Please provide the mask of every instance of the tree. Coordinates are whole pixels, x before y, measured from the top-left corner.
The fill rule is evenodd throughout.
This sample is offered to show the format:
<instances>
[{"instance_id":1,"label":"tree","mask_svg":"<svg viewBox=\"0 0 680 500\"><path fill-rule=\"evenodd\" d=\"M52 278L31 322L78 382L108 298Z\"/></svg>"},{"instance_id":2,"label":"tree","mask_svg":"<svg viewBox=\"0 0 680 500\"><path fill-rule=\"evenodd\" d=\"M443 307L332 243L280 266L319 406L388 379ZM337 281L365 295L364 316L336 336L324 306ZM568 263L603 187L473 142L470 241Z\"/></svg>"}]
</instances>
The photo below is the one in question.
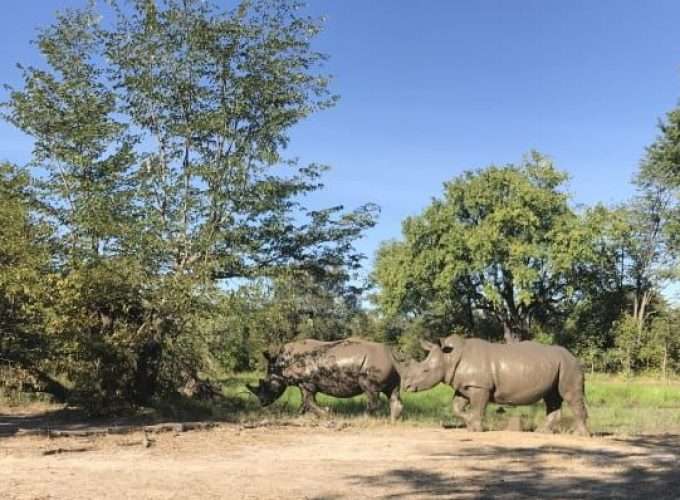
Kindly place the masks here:
<instances>
[{"instance_id":1,"label":"tree","mask_svg":"<svg viewBox=\"0 0 680 500\"><path fill-rule=\"evenodd\" d=\"M281 274L274 279L257 280L230 292L219 294L217 300L218 314L211 315L203 326L223 369L240 371L254 368L261 359L260 353L264 350L277 348L288 342L298 339L311 338L322 340L335 340L350 337L357 322L365 321L358 334L365 337L369 332L368 318L364 317L354 294L344 295L330 283L323 283L302 271L293 271L286 274Z\"/></svg>"},{"instance_id":2,"label":"tree","mask_svg":"<svg viewBox=\"0 0 680 500\"><path fill-rule=\"evenodd\" d=\"M197 377L202 349L195 345L195 325L210 309L215 286L227 280L277 276L295 269L323 280L339 275L348 278L359 266L363 257L352 244L375 220L377 208L370 204L346 212L342 206L310 210L302 205L303 195L322 188L323 165L301 165L284 157L291 127L311 114L332 105L336 99L328 90L329 79L320 72L324 56L312 50L311 43L320 30L319 21L299 15L299 2L279 0L243 1L229 12L202 0L131 0L127 3L109 2L112 9L98 12L94 4L60 14L54 24L38 34L37 47L46 56L47 68L23 67L24 88L11 89L5 118L35 138L33 168L46 171L39 192L43 216L55 226L60 249L55 256L62 277L52 310L57 312L49 330L56 336L61 328L72 332L70 345L97 367L128 366L131 374L110 372L110 381L129 381L125 390L113 383L106 393L133 395L136 401L146 402L165 387L174 390L187 377ZM99 301L108 294L120 301Z\"/></svg>"},{"instance_id":3,"label":"tree","mask_svg":"<svg viewBox=\"0 0 680 500\"><path fill-rule=\"evenodd\" d=\"M51 393L61 400L66 398L68 390L45 372L46 365L45 361L52 346L40 332L46 312L45 303L50 292L49 283L52 272L50 254L52 234L50 228L31 217L31 208L34 203L30 193L30 175L10 164L0 164L0 262L0 364L14 371L13 376L21 372L29 377L28 383L36 389L44 390Z\"/></svg>"},{"instance_id":4,"label":"tree","mask_svg":"<svg viewBox=\"0 0 680 500\"><path fill-rule=\"evenodd\" d=\"M95 61L100 44L94 12L91 7L82 11L69 11L58 16L57 22L39 33L36 44L47 61L48 69L21 66L24 82L23 90L11 89L5 118L34 138L33 169L41 173L36 196L41 200L44 215L59 229L61 246L59 254L55 255L65 266L72 267L116 251L115 246L123 237L131 215L128 204L132 193L126 176L135 158L132 149L135 139L127 133L128 127L115 118L117 105L115 92L105 84L105 68L98 67Z\"/></svg>"},{"instance_id":5,"label":"tree","mask_svg":"<svg viewBox=\"0 0 680 500\"><path fill-rule=\"evenodd\" d=\"M633 317L637 320L640 336L648 315L647 305L663 285L677 276L677 260L680 249L678 236L680 227L680 127L680 108L667 113L666 120L659 124L660 134L652 145L648 147L635 180L637 188L637 197L629 204L631 234L628 239L627 249L631 261L630 272L634 288L633 307Z\"/></svg>"},{"instance_id":6,"label":"tree","mask_svg":"<svg viewBox=\"0 0 680 500\"><path fill-rule=\"evenodd\" d=\"M666 306L659 315L655 316L650 325L649 338L647 345L642 354L650 360L652 364L659 369L665 381L674 364L680 359L680 336L678 333L680 326L680 311L676 308Z\"/></svg>"},{"instance_id":7,"label":"tree","mask_svg":"<svg viewBox=\"0 0 680 500\"><path fill-rule=\"evenodd\" d=\"M576 292L577 278L584 263L591 258L591 233L584 229L579 219L568 205L568 196L560 190L567 176L555 169L550 160L534 152L519 165L493 166L473 172L469 171L446 183L443 198L435 200L421 215L408 218L403 225L404 241L384 244L379 252L373 277L380 288L377 301L387 311L416 315L433 313L445 320L442 328L452 329L452 318L463 318L473 329L479 318L493 318L502 326L507 342L528 337L532 328L564 317Z\"/></svg>"},{"instance_id":8,"label":"tree","mask_svg":"<svg viewBox=\"0 0 680 500\"><path fill-rule=\"evenodd\" d=\"M675 273L676 259L670 247L671 243L667 234L672 202L672 192L660 186L641 184L638 189L639 195L626 206L627 229L622 238L626 257L627 279L631 292L632 316L637 325L638 337L641 335L650 311L651 302L662 287Z\"/></svg>"},{"instance_id":9,"label":"tree","mask_svg":"<svg viewBox=\"0 0 680 500\"><path fill-rule=\"evenodd\" d=\"M583 244L579 261L574 263L578 267L575 300L558 338L560 343L573 349L583 357L588 358L593 371L597 362L603 361L603 353L614 346L614 325L628 308L630 291L629 276L629 261L626 244L631 231L629 213L625 207L609 208L599 204L583 211L579 216L580 221L579 228Z\"/></svg>"}]
</instances>

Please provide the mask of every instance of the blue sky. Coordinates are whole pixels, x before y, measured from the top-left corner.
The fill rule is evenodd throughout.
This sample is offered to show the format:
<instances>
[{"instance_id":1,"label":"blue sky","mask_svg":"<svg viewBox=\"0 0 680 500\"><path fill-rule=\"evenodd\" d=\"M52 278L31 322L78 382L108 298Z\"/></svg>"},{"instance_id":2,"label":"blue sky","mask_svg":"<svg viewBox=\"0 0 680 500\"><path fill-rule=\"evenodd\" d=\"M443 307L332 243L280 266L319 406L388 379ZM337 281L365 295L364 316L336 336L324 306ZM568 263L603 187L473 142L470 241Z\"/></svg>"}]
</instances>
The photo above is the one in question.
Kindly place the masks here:
<instances>
[{"instance_id":1,"label":"blue sky","mask_svg":"<svg viewBox=\"0 0 680 500\"><path fill-rule=\"evenodd\" d=\"M289 153L305 161L331 164L327 190L309 200L316 206L343 203L349 208L370 201L382 206L380 222L357 246L371 258L380 241L399 237L401 220L421 210L442 191L442 182L470 168L517 161L531 148L552 156L557 166L571 174L569 189L575 203L617 203L632 195L631 179L646 146L657 136L656 123L680 99L680 3L676 0L633 1L481 0L432 0L425 2L398 0L311 0L308 12L327 17L326 29L316 42L316 48L331 55L326 70L335 76L332 88L342 98L336 107L312 117L293 131ZM49 23L58 7L82 5L83 1L27 0L11 3L0 18L0 81L12 84L19 83L15 62L35 63L39 61L29 42L37 27ZM30 141L5 124L0 124L0 159L24 163L30 156Z\"/></svg>"}]
</instances>

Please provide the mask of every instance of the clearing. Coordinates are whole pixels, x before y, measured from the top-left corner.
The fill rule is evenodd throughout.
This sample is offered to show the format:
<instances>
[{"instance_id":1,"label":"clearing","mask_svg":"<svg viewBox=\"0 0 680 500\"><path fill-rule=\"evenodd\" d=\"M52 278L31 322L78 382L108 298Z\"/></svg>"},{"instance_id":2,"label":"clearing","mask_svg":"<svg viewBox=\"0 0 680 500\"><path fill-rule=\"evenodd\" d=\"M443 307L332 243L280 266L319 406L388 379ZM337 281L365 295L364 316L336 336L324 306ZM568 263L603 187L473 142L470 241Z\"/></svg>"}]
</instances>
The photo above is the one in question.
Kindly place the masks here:
<instances>
[{"instance_id":1,"label":"clearing","mask_svg":"<svg viewBox=\"0 0 680 500\"><path fill-rule=\"evenodd\" d=\"M146 434L140 431L124 434L51 438L44 436L15 434L6 423L5 432L0 434L0 497L13 499L174 498L282 499L431 498L523 498L652 497L656 499L680 497L680 435L623 437L614 435L583 438L570 435L544 435L528 432L497 431L474 434L464 430L400 423L393 426L380 419L324 420L300 419L251 425L224 422L208 430Z\"/></svg>"}]
</instances>

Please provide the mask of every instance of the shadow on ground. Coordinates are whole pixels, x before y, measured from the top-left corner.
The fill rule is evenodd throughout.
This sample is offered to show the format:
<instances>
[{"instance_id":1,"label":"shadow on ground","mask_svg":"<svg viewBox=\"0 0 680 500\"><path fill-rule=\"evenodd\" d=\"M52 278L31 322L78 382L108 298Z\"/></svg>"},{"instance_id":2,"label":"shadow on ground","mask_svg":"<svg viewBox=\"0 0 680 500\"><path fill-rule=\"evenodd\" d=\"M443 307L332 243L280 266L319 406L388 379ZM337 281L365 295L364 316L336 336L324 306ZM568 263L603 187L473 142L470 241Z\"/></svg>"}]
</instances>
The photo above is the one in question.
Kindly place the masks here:
<instances>
[{"instance_id":1,"label":"shadow on ground","mask_svg":"<svg viewBox=\"0 0 680 500\"><path fill-rule=\"evenodd\" d=\"M262 408L253 395L248 393L244 384L250 379L233 378L222 381L225 394L211 401L198 401L179 397L174 400L160 402L153 407L132 409L127 408L103 417L92 416L82 409L54 405L50 408L32 412L29 408L16 407L16 412L0 410L0 439L28 432L49 431L102 431L113 428L129 428L170 423L195 422L236 423L266 421L270 423L288 420L299 416L301 404L298 389L293 387L288 389L285 396L269 407ZM318 400L321 406L328 408L328 416L321 418L327 420L337 416L344 418L351 418L366 415L366 401L360 397L345 400L319 395ZM375 416L387 418L389 414L388 404L386 399Z\"/></svg>"},{"instance_id":2,"label":"shadow on ground","mask_svg":"<svg viewBox=\"0 0 680 500\"><path fill-rule=\"evenodd\" d=\"M55 428L83 429L93 426L93 420L88 418L82 410L70 408L60 408L58 409L50 410L27 414L4 414L0 413L0 438L12 436L16 434L21 430L48 429Z\"/></svg>"},{"instance_id":3,"label":"shadow on ground","mask_svg":"<svg viewBox=\"0 0 680 500\"><path fill-rule=\"evenodd\" d=\"M179 400L173 403L164 403L161 407L129 409L105 416L93 416L82 409L73 407L55 407L51 409L31 412L0 412L0 439L24 433L58 431L99 431L115 428L134 428L149 425L200 421L204 422L233 423L241 421L252 413L236 407L230 398L224 398L202 406L194 402Z\"/></svg>"},{"instance_id":4,"label":"shadow on ground","mask_svg":"<svg viewBox=\"0 0 680 500\"><path fill-rule=\"evenodd\" d=\"M440 453L428 456L423 468L395 468L378 475L356 475L349 478L354 484L361 485L369 495L372 489L393 491L381 498L439 497L446 498L553 498L558 499L607 498L636 498L675 499L680 497L680 435L662 435L607 440L613 443L627 444L627 450L597 449L546 445L535 447L482 446L478 448L456 449L452 454Z\"/></svg>"}]
</instances>

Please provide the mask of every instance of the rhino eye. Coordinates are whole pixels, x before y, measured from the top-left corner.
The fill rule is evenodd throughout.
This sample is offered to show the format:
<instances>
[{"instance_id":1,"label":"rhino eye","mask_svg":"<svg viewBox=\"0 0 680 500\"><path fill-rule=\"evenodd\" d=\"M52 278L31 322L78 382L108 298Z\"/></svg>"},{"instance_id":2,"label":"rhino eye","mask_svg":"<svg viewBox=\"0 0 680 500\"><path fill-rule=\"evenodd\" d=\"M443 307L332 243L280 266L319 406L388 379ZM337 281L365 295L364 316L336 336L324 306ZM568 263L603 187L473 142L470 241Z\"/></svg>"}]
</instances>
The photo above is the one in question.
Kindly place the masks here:
<instances>
[{"instance_id":1,"label":"rhino eye","mask_svg":"<svg viewBox=\"0 0 680 500\"><path fill-rule=\"evenodd\" d=\"M445 353L451 353L454 349L453 347L447 346L445 347L443 347L442 350Z\"/></svg>"}]
</instances>

